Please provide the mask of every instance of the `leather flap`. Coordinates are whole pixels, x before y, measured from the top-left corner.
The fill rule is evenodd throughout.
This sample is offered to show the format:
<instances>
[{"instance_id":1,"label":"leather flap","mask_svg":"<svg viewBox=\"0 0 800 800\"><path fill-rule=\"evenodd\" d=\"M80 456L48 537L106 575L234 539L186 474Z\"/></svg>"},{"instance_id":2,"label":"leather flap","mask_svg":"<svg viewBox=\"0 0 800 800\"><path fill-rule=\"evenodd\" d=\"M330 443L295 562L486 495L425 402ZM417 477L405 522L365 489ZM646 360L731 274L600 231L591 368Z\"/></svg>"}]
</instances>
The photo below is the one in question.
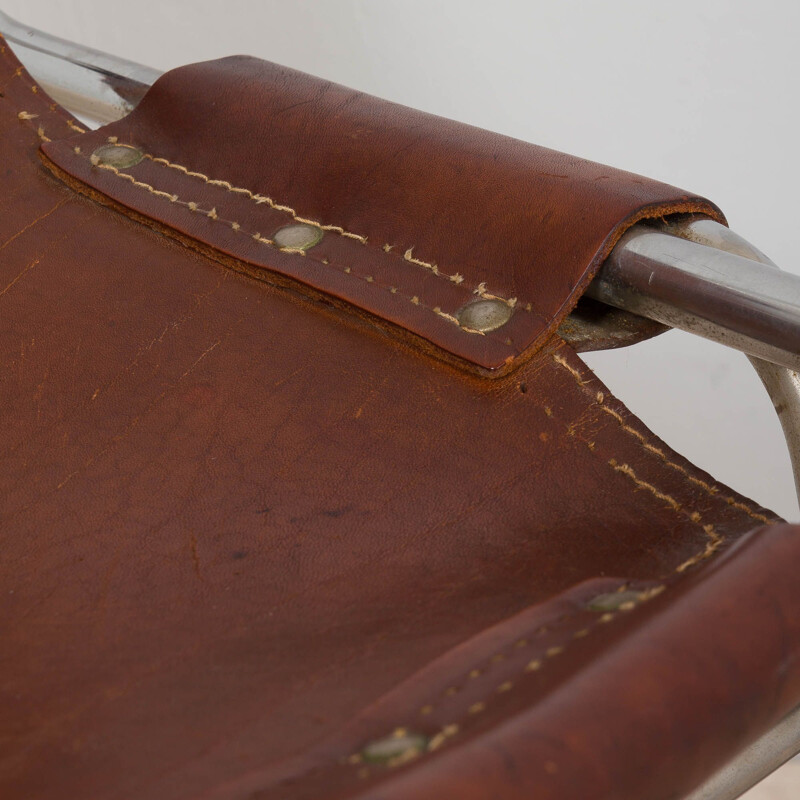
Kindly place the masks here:
<instances>
[{"instance_id":1,"label":"leather flap","mask_svg":"<svg viewBox=\"0 0 800 800\"><path fill-rule=\"evenodd\" d=\"M498 374L539 348L562 322L622 232L640 218L683 212L704 213L722 221L721 213L707 201L654 181L390 103L268 62L241 56L179 68L160 79L132 115L110 126L42 147L63 176L159 224L231 265L265 280L298 284L365 312L443 356ZM459 324L458 310L479 297L495 298L511 312L509 322L485 333ZM275 231L298 221L324 230L322 241L307 251L278 245ZM109 141L134 145L145 154L141 162L126 169L97 162L94 151Z\"/></svg>"}]
</instances>

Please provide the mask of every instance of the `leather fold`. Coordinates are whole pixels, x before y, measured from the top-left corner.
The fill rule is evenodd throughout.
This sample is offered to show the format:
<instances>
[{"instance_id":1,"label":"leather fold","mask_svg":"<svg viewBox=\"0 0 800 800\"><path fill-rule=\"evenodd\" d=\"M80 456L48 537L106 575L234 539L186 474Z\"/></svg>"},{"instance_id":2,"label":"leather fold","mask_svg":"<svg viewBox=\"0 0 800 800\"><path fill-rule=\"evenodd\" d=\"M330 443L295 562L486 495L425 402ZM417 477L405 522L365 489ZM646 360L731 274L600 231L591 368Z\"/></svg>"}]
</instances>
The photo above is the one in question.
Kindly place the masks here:
<instances>
[{"instance_id":1,"label":"leather fold","mask_svg":"<svg viewBox=\"0 0 800 800\"><path fill-rule=\"evenodd\" d=\"M516 711L497 726L478 721L474 702L464 713L465 724L438 753L413 769L375 776L382 783L347 797L427 800L450 795L472 800L501 796L504 800L583 800L587 797L669 799L685 796L800 705L800 602L796 581L784 565L800 561L800 526L784 525L753 531L702 574L671 582L653 599L586 624L586 629L568 631L559 654L548 659L548 641L540 646L541 667L531 673L517 669L512 680L498 681L486 697L486 706L509 704L514 679L540 685L537 692L529 685L527 698L516 698ZM609 626L602 651L590 640L597 627ZM553 680L543 677L548 661L563 659ZM508 641L505 652L513 654L513 641Z\"/></svg>"},{"instance_id":2,"label":"leather fold","mask_svg":"<svg viewBox=\"0 0 800 800\"><path fill-rule=\"evenodd\" d=\"M233 267L257 277L310 291L365 314L432 353L489 374L502 374L537 351L566 317L619 237L637 220L694 212L724 221L720 211L709 201L656 181L397 105L284 67L251 58L235 57L178 68L160 79L129 117L99 130L42 146L58 173L79 189L119 205ZM461 308L482 297L507 306L510 320L495 330L481 331L459 323ZM293 223L309 224L324 234L321 242L306 250L280 245L276 231ZM93 153L110 142L132 145L144 154L140 163L125 168L99 163Z\"/></svg>"}]
</instances>

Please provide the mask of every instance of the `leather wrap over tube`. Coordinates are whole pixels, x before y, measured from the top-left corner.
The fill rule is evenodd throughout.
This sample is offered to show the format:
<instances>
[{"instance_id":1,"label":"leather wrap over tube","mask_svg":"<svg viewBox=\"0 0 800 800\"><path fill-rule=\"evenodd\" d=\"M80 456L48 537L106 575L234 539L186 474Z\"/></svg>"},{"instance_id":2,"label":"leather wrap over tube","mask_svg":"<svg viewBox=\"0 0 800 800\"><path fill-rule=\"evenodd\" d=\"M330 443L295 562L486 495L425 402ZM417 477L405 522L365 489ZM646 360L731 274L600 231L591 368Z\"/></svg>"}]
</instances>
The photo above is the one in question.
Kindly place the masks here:
<instances>
[{"instance_id":1,"label":"leather wrap over tube","mask_svg":"<svg viewBox=\"0 0 800 800\"><path fill-rule=\"evenodd\" d=\"M164 227L212 256L271 283L290 280L371 315L371 322L388 322L439 356L455 357L478 369L502 372L537 351L556 331L624 230L639 219L681 212L700 212L723 221L720 212L707 201L661 183L400 106L263 61L238 57L180 68L160 79L132 115L83 138L77 152L74 141L55 141L42 148L58 169L89 190ZM513 309L509 323L481 335L459 327L455 312L482 294L502 299ZM304 253L270 246L275 231L299 218L326 228L322 242ZM93 167L91 154L110 137L143 150L146 158L131 169Z\"/></svg>"},{"instance_id":2,"label":"leather wrap over tube","mask_svg":"<svg viewBox=\"0 0 800 800\"><path fill-rule=\"evenodd\" d=\"M621 231L639 217L692 211L720 217L712 204L663 185L392 105L262 62L233 58L165 75L130 118L90 133L49 100L3 45L0 60L0 406L0 796L7 800L311 800L400 799L672 800L686 794L800 704L800 532L693 466L649 433L553 332ZM509 324L484 336L463 330L448 317L477 294L497 295L514 306ZM303 256L270 244L277 229L298 218L327 226L321 242ZM90 157L110 137L147 153L141 163L111 171Z\"/></svg>"}]
</instances>

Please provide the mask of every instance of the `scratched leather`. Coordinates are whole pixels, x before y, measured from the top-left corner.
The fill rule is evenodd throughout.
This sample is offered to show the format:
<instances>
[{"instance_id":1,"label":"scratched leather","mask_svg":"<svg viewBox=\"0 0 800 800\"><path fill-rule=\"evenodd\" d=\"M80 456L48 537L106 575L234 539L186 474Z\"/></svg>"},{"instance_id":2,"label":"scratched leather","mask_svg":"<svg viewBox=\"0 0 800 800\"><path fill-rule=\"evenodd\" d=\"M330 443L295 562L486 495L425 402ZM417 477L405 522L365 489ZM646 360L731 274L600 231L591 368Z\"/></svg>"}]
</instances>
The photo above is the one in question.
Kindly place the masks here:
<instances>
[{"instance_id":1,"label":"scratched leather","mask_svg":"<svg viewBox=\"0 0 800 800\"><path fill-rule=\"evenodd\" d=\"M132 115L78 141L52 142L43 149L60 169L103 195L190 238L194 246L205 246L246 265L296 280L371 314L410 335L431 351L500 373L541 347L564 319L618 238L636 219L698 211L722 220L720 210L702 198L642 177L393 104L289 69L252 58L237 57L180 68L160 79ZM513 306L513 317L503 328L480 336L461 329L455 313L479 292L502 298ZM265 243L295 217L327 226L323 241L305 254L280 252ZM139 164L120 171L92 167L91 154L109 136L142 149L148 156Z\"/></svg>"},{"instance_id":2,"label":"scratched leather","mask_svg":"<svg viewBox=\"0 0 800 800\"><path fill-rule=\"evenodd\" d=\"M0 796L11 800L112 799L436 797L658 800L681 796L800 702L800 611L792 565L800 548L796 529L714 481L648 432L557 337L551 338L512 373L489 381L432 356L369 317L298 288L243 274L231 260L189 246L170 229L99 202L55 177L39 156L43 140L82 146L76 122L47 98L4 47L0 60L0 146L3 152L0 227L0 699ZM356 757L365 744L403 727L429 736L432 750L398 766L366 765ZM627 610L600 615L586 606L593 596L625 587L643 593Z\"/></svg>"}]
</instances>

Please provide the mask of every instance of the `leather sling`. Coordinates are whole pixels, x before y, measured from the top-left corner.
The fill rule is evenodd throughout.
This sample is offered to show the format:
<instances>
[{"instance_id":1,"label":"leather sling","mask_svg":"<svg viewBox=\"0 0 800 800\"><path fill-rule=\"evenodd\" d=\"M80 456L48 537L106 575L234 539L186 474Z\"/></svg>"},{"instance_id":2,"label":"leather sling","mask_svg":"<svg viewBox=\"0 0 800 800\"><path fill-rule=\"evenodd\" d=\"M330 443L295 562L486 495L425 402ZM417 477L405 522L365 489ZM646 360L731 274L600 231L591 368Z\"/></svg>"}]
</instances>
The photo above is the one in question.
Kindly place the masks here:
<instances>
[{"instance_id":1,"label":"leather sling","mask_svg":"<svg viewBox=\"0 0 800 800\"><path fill-rule=\"evenodd\" d=\"M233 58L176 69L159 80L133 114L92 132L50 100L3 45L0 72L0 337L2 420L0 431L0 797L11 799L89 798L171 800L433 799L664 800L683 796L800 703L800 599L794 567L800 554L798 530L700 471L648 431L588 369L557 331L614 243L636 221L692 213L724 221L713 203L661 183L398 106L260 60ZM487 299L508 321L486 332L464 324L464 308ZM299 224L318 233L313 248L282 244L280 231Z\"/></svg>"}]
</instances>

